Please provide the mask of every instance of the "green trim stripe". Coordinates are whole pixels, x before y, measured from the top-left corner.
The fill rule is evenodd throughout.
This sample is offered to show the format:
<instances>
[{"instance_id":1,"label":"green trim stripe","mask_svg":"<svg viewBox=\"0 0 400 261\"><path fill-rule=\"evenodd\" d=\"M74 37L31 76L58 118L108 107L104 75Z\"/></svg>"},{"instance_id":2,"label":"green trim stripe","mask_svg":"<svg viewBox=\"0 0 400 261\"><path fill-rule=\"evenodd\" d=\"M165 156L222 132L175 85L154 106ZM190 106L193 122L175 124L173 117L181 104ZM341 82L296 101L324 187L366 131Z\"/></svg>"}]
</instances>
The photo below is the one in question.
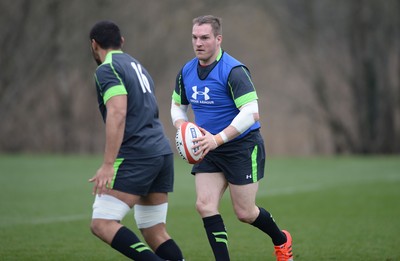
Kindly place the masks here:
<instances>
[{"instance_id":1,"label":"green trim stripe","mask_svg":"<svg viewBox=\"0 0 400 261\"><path fill-rule=\"evenodd\" d=\"M233 89L229 81L228 80L228 84L231 95L232 99L234 96Z\"/></svg>"},{"instance_id":2,"label":"green trim stripe","mask_svg":"<svg viewBox=\"0 0 400 261\"><path fill-rule=\"evenodd\" d=\"M234 97L234 101L237 108L239 108L245 104L258 99L257 93L251 78L247 70L242 66L241 67L241 68L244 72L248 78L254 91L247 93L239 97L235 98L232 87L229 81L228 80L229 89L230 87L231 96Z\"/></svg>"},{"instance_id":3,"label":"green trim stripe","mask_svg":"<svg viewBox=\"0 0 400 261\"><path fill-rule=\"evenodd\" d=\"M106 104L106 103L111 97L119 95L127 95L127 92L124 86L125 85L117 85L108 89L105 93L103 99L104 104Z\"/></svg>"},{"instance_id":4,"label":"green trim stripe","mask_svg":"<svg viewBox=\"0 0 400 261\"><path fill-rule=\"evenodd\" d=\"M125 158L117 158L114 163L114 176L113 176L110 188L112 189L114 185L115 179L119 168L122 163L123 163L124 159Z\"/></svg>"},{"instance_id":5,"label":"green trim stripe","mask_svg":"<svg viewBox=\"0 0 400 261\"><path fill-rule=\"evenodd\" d=\"M173 100L177 103L181 104L181 96L177 93L175 92L177 91L174 91L172 97Z\"/></svg>"},{"instance_id":6,"label":"green trim stripe","mask_svg":"<svg viewBox=\"0 0 400 261\"><path fill-rule=\"evenodd\" d=\"M141 242L137 242L139 243L136 243L130 246L130 248L134 249L135 250L140 253L140 252L148 250L150 251L150 248L145 245L145 244Z\"/></svg>"},{"instance_id":7,"label":"green trim stripe","mask_svg":"<svg viewBox=\"0 0 400 261\"><path fill-rule=\"evenodd\" d=\"M96 73L95 72L94 76L96 83L99 88L101 88L101 86L98 80ZM99 92L102 97L102 92L101 91Z\"/></svg>"},{"instance_id":8,"label":"green trim stripe","mask_svg":"<svg viewBox=\"0 0 400 261\"><path fill-rule=\"evenodd\" d=\"M221 59L223 52L221 47L220 50L219 54L216 59L216 61L219 61Z\"/></svg>"},{"instance_id":9,"label":"green trim stripe","mask_svg":"<svg viewBox=\"0 0 400 261\"><path fill-rule=\"evenodd\" d=\"M244 72L248 78L252 85L255 92L255 90L254 85L252 81L251 77L248 72L249 71L245 70L243 66L241 67Z\"/></svg>"},{"instance_id":10,"label":"green trim stripe","mask_svg":"<svg viewBox=\"0 0 400 261\"><path fill-rule=\"evenodd\" d=\"M256 145L253 150L251 157L252 161L252 178L254 183L258 181L258 173L257 168L258 170L257 159L258 149L258 145Z\"/></svg>"},{"instance_id":11,"label":"green trim stripe","mask_svg":"<svg viewBox=\"0 0 400 261\"><path fill-rule=\"evenodd\" d=\"M103 63L103 64L107 64L112 63L112 54L120 53L124 53L123 52L119 50L116 50L108 52Z\"/></svg>"},{"instance_id":12,"label":"green trim stripe","mask_svg":"<svg viewBox=\"0 0 400 261\"><path fill-rule=\"evenodd\" d=\"M214 235L216 242L221 243L226 243L224 244L228 245L228 237L227 232L213 232L212 234Z\"/></svg>"},{"instance_id":13,"label":"green trim stripe","mask_svg":"<svg viewBox=\"0 0 400 261\"><path fill-rule=\"evenodd\" d=\"M215 237L216 242L221 243L226 243L224 244L228 245L228 241L226 239L222 238Z\"/></svg>"},{"instance_id":14,"label":"green trim stripe","mask_svg":"<svg viewBox=\"0 0 400 261\"><path fill-rule=\"evenodd\" d=\"M181 84L182 82L182 73L181 75L180 73L178 82L179 84L179 93L176 92L176 90L173 91L172 98L176 103L181 104L182 104L182 97L181 99L182 92L182 88L183 88Z\"/></svg>"},{"instance_id":15,"label":"green trim stripe","mask_svg":"<svg viewBox=\"0 0 400 261\"><path fill-rule=\"evenodd\" d=\"M104 104L112 97L118 95L126 95L127 93L123 82L119 75L116 71L113 65L112 60L113 54L123 53L122 51L119 50L113 51L108 52L102 65L106 64L110 66L114 74L119 81L121 83L108 89L104 95L103 100Z\"/></svg>"},{"instance_id":16,"label":"green trim stripe","mask_svg":"<svg viewBox=\"0 0 400 261\"><path fill-rule=\"evenodd\" d=\"M255 91L248 93L239 97L234 100L236 107L239 108L245 104L250 102L254 100L257 100L258 98L256 91Z\"/></svg>"},{"instance_id":17,"label":"green trim stripe","mask_svg":"<svg viewBox=\"0 0 400 261\"><path fill-rule=\"evenodd\" d=\"M227 239L227 232L214 232L212 233L214 236L218 236L222 235L226 237Z\"/></svg>"}]
</instances>

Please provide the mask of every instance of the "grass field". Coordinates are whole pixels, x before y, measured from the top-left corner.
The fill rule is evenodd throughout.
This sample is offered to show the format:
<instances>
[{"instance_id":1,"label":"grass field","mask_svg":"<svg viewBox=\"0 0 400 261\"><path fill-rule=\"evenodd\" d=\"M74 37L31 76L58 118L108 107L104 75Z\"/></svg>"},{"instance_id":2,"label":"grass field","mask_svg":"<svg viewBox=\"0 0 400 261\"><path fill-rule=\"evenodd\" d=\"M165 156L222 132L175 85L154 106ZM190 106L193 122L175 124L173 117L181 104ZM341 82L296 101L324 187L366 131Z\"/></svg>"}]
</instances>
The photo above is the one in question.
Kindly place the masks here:
<instances>
[{"instance_id":1,"label":"grass field","mask_svg":"<svg viewBox=\"0 0 400 261\"><path fill-rule=\"evenodd\" d=\"M293 235L295 260L313 261L318 260L400 260L400 157L387 157L292 158L271 158L267 164L266 178L261 181L257 202L271 212L280 227L289 230ZM90 234L89 229L92 202L91 185L87 181L94 173L101 161L101 157L91 156L68 156L0 155L0 199L0 260L126 260L124 257ZM195 196L193 178L189 173L190 167L177 157L176 161L176 180L175 191L170 197L168 224L169 232L181 247L187 261L204 261L213 259L201 222L194 208ZM223 199L221 209L229 235L229 244L232 261L274 260L271 241L255 228L241 223L234 217L229 199L227 194ZM131 214L124 219L123 223L137 232Z\"/></svg>"}]
</instances>

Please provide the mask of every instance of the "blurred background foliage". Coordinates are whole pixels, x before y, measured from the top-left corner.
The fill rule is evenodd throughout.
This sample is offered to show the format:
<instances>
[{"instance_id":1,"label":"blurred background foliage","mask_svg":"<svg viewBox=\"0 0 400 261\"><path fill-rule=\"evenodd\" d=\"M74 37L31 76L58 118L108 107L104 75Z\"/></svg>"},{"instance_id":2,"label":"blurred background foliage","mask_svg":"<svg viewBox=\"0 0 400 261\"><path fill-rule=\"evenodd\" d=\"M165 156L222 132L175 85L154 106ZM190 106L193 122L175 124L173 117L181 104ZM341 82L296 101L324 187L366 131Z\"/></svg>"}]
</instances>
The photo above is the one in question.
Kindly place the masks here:
<instances>
[{"instance_id":1,"label":"blurred background foliage","mask_svg":"<svg viewBox=\"0 0 400 261\"><path fill-rule=\"evenodd\" d=\"M262 127L268 153L274 155L392 154L399 154L400 148L400 0L252 0L188 1L168 0L164 1L114 0L68 0L0 0L0 153L102 153L104 144L104 128L97 106L93 77L96 66L91 56L88 33L95 21L107 19L118 23L126 40L124 50L138 59L151 73L155 81L161 116L168 137L173 141L175 132L170 120L169 108L176 75L183 64L193 57L191 42L192 19L198 15L212 14L223 18L223 48L249 67L258 92Z\"/></svg>"}]
</instances>

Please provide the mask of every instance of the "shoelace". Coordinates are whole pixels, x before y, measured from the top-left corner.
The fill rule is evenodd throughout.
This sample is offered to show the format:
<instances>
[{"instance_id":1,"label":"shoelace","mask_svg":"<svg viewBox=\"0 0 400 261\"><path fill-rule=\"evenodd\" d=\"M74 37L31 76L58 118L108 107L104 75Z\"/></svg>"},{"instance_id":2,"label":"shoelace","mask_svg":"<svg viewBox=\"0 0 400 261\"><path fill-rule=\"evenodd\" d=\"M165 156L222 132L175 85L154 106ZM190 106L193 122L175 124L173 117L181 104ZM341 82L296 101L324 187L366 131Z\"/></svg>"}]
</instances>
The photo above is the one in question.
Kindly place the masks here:
<instances>
[{"instance_id":1,"label":"shoelace","mask_svg":"<svg viewBox=\"0 0 400 261\"><path fill-rule=\"evenodd\" d=\"M282 247L276 248L274 253L277 258L278 261L286 261L290 258L292 257L290 249L286 249L283 245Z\"/></svg>"}]
</instances>

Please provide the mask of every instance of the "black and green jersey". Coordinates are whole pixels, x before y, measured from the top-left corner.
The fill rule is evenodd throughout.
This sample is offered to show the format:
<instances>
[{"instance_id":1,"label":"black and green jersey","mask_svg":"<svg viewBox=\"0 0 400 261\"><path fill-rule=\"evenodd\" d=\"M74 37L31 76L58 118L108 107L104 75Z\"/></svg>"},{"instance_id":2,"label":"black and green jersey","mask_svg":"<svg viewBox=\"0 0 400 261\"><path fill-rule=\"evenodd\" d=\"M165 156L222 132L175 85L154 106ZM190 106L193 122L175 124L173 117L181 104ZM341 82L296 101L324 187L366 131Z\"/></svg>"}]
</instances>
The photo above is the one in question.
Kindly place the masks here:
<instances>
[{"instance_id":1,"label":"black and green jersey","mask_svg":"<svg viewBox=\"0 0 400 261\"><path fill-rule=\"evenodd\" d=\"M123 141L119 153L118 158L148 158L172 153L170 145L158 116L159 116L158 107L154 91L154 83L150 75L144 67L135 59L129 55L120 51L113 51L108 53L104 62L97 69L95 73L95 78L99 107L101 113L104 121L107 121L107 110L105 105L110 98L117 95L127 95L127 110L125 131Z\"/></svg>"}]
</instances>

